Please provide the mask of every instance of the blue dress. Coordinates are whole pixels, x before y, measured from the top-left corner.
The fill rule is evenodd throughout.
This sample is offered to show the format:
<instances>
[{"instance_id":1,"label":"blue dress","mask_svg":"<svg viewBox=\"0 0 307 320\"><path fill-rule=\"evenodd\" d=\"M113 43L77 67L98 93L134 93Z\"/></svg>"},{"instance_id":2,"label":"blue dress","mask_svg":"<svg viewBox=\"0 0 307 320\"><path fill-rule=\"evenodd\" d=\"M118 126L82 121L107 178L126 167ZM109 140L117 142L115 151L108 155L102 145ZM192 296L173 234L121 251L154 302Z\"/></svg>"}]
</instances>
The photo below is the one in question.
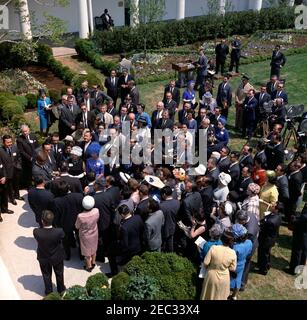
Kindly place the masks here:
<instances>
[{"instance_id":1,"label":"blue dress","mask_svg":"<svg viewBox=\"0 0 307 320\"><path fill-rule=\"evenodd\" d=\"M44 100L40 98L37 102L38 114L40 122L40 129L43 130L47 129L48 127L48 111L45 110L45 107L49 105L51 105L51 101L49 97L46 97L45 100Z\"/></svg>"},{"instance_id":2,"label":"blue dress","mask_svg":"<svg viewBox=\"0 0 307 320\"><path fill-rule=\"evenodd\" d=\"M202 261L203 261L205 257L209 251L212 246L215 245L222 245L222 241L220 240L218 240L214 241L210 240L206 242L203 247L200 253L201 262Z\"/></svg>"},{"instance_id":3,"label":"blue dress","mask_svg":"<svg viewBox=\"0 0 307 320\"><path fill-rule=\"evenodd\" d=\"M87 173L94 172L96 176L96 177L103 173L104 173L104 163L102 159L97 159L97 160L90 158L86 161L86 171Z\"/></svg>"},{"instance_id":4,"label":"blue dress","mask_svg":"<svg viewBox=\"0 0 307 320\"><path fill-rule=\"evenodd\" d=\"M194 90L190 91L191 90L186 89L183 93L182 99L185 101L190 101L191 103L193 99L194 100L196 96L196 94Z\"/></svg>"},{"instance_id":5,"label":"blue dress","mask_svg":"<svg viewBox=\"0 0 307 320\"><path fill-rule=\"evenodd\" d=\"M220 130L218 127L216 130L216 132L215 136L218 141L218 143L225 145L227 145L229 141L229 134L227 130L228 129L224 129Z\"/></svg>"},{"instance_id":6,"label":"blue dress","mask_svg":"<svg viewBox=\"0 0 307 320\"><path fill-rule=\"evenodd\" d=\"M252 243L249 239L242 243L238 243L234 245L233 250L235 250L237 257L237 266L236 271L237 275L236 279L231 278L230 285L231 289L240 289L241 285L242 277L246 261L246 258L251 254L252 250Z\"/></svg>"}]
</instances>

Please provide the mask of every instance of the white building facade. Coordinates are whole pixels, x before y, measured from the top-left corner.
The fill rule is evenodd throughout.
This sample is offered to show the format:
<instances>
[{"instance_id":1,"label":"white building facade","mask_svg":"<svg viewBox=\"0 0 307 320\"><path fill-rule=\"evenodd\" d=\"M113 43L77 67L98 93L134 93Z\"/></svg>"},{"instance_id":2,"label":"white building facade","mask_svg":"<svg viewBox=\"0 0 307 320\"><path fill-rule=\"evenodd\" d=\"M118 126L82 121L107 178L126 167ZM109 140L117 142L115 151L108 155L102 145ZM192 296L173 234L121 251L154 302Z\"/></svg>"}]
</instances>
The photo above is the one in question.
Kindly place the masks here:
<instances>
[{"instance_id":1,"label":"white building facade","mask_svg":"<svg viewBox=\"0 0 307 320\"><path fill-rule=\"evenodd\" d=\"M43 23L44 19L44 11L67 22L67 32L79 32L80 39L88 37L90 31L94 28L95 22L95 17L100 16L107 7L109 13L112 17L116 26L130 25L131 19L127 2L123 0L70 0L70 4L66 7L55 7L48 5L42 5L34 0L27 0L29 13L34 12L37 23ZM166 13L162 20L179 20L187 17L200 16L208 13L208 0L166 0ZM263 0L217 0L220 7L221 14L227 9L231 11L258 10L267 6L267 1ZM25 32L29 32L29 28L25 27L25 22L20 18L21 14L9 3L9 26L10 30L19 30ZM44 1L48 4L48 0ZM133 0L137 2L140 0Z\"/></svg>"}]
</instances>

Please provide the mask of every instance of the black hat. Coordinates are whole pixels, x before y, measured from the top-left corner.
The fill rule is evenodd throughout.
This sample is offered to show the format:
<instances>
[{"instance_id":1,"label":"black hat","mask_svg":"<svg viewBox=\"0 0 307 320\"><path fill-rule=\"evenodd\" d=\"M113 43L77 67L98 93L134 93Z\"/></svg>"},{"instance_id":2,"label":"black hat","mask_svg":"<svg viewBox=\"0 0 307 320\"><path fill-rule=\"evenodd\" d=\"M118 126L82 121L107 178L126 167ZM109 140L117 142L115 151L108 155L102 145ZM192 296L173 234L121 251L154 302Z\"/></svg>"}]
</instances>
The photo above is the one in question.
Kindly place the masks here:
<instances>
[{"instance_id":1,"label":"black hat","mask_svg":"<svg viewBox=\"0 0 307 320\"><path fill-rule=\"evenodd\" d=\"M245 75L244 76L243 74L242 79L250 80L249 76Z\"/></svg>"}]
</instances>

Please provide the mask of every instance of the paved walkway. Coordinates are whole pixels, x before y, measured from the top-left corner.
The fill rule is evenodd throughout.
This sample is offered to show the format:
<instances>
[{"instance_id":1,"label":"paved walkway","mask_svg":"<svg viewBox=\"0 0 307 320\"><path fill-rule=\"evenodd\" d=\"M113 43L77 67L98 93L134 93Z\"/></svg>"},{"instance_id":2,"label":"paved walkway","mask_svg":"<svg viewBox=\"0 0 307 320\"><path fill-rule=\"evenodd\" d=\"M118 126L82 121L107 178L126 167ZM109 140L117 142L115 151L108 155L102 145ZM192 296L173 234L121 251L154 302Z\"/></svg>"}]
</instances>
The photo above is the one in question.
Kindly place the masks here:
<instances>
[{"instance_id":1,"label":"paved walkway","mask_svg":"<svg viewBox=\"0 0 307 320\"><path fill-rule=\"evenodd\" d=\"M15 214L10 215L6 214L2 215L3 221L0 225L0 300L36 300L41 299L44 295L44 285L36 255L37 244L33 236L33 229L37 226L33 213L29 207L25 192L20 193L25 196L26 202L18 201L18 206L9 205L9 208L15 211ZM71 261L65 261L64 277L66 288L76 284L85 285L87 278L91 275L102 271L106 273L110 272L108 264L98 263L96 267L91 274L83 270L84 261L80 261L77 249L73 249ZM53 274L53 282L55 285L55 277Z\"/></svg>"},{"instance_id":2,"label":"paved walkway","mask_svg":"<svg viewBox=\"0 0 307 320\"><path fill-rule=\"evenodd\" d=\"M78 54L74 48L62 47L53 47L52 49L54 57L69 56L73 56Z\"/></svg>"}]
</instances>

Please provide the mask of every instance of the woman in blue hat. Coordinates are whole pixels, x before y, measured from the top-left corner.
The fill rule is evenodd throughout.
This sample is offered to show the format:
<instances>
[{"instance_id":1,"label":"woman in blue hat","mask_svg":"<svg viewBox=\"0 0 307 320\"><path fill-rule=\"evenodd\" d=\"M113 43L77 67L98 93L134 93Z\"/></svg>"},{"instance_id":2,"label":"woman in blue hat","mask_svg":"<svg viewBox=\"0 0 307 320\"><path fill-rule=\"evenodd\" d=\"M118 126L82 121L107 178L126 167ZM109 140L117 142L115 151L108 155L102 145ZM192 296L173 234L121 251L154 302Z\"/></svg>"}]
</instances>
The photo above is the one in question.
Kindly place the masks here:
<instances>
[{"instance_id":1,"label":"woman in blue hat","mask_svg":"<svg viewBox=\"0 0 307 320\"><path fill-rule=\"evenodd\" d=\"M197 105L196 104L196 93L194 89L195 85L195 81L192 80L188 82L187 88L183 93L183 97L182 95L183 102L187 102L191 103L192 107L192 109L195 109Z\"/></svg>"},{"instance_id":2,"label":"woman in blue hat","mask_svg":"<svg viewBox=\"0 0 307 320\"><path fill-rule=\"evenodd\" d=\"M229 141L229 135L228 131L225 127L226 123L226 120L222 117L219 118L215 136L218 142L217 150L218 149L219 151L222 147L227 146L227 145Z\"/></svg>"},{"instance_id":3,"label":"woman in blue hat","mask_svg":"<svg viewBox=\"0 0 307 320\"><path fill-rule=\"evenodd\" d=\"M231 276L230 287L233 291L232 295L228 298L231 300L237 300L237 296L239 291L241 287L242 276L243 274L246 261L246 258L251 254L252 250L252 244L251 240L247 239L248 233L247 229L241 224L237 223L232 226L232 232L234 236L235 243L232 249L236 252L237 258L237 267L235 273L232 273Z\"/></svg>"},{"instance_id":4,"label":"woman in blue hat","mask_svg":"<svg viewBox=\"0 0 307 320\"><path fill-rule=\"evenodd\" d=\"M39 91L39 97L37 103L37 109L38 107L37 113L39 118L40 124L40 130L41 134L43 134L47 135L49 130L49 116L52 104L50 98L46 96L46 94L45 90L41 89Z\"/></svg>"}]
</instances>

